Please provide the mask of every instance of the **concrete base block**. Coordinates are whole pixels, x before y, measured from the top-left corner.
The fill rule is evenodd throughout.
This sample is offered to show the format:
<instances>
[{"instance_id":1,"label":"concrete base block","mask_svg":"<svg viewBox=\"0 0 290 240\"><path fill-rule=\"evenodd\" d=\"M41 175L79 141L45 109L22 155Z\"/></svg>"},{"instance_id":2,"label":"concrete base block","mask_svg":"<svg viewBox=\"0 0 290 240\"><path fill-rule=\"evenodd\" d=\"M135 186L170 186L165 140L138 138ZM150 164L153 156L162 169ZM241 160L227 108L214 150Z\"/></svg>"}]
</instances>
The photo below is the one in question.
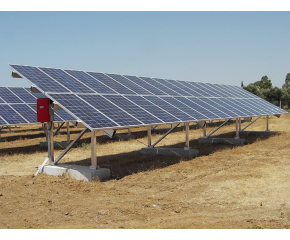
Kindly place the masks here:
<instances>
[{"instance_id":1,"label":"concrete base block","mask_svg":"<svg viewBox=\"0 0 290 240\"><path fill-rule=\"evenodd\" d=\"M65 164L58 164L56 165L45 165L43 169L43 173L50 175L62 175L66 177L71 178L78 180L90 181L99 179L100 180L105 180L110 178L111 174L111 173L110 169L106 168L99 168L95 170L90 169L90 167L88 166L73 165Z\"/></svg>"},{"instance_id":2,"label":"concrete base block","mask_svg":"<svg viewBox=\"0 0 290 240\"><path fill-rule=\"evenodd\" d=\"M68 141L68 142L66 141L62 142L54 142L54 148L65 148L72 142ZM45 142L40 142L40 147L45 147L47 148L48 147L48 143L47 141ZM76 143L72 146L76 146L77 145Z\"/></svg>"},{"instance_id":3,"label":"concrete base block","mask_svg":"<svg viewBox=\"0 0 290 240\"><path fill-rule=\"evenodd\" d=\"M257 135L262 136L271 136L275 134L275 132L271 131L241 131L238 133L243 134L249 136L253 136Z\"/></svg>"},{"instance_id":4,"label":"concrete base block","mask_svg":"<svg viewBox=\"0 0 290 240\"><path fill-rule=\"evenodd\" d=\"M240 145L244 144L246 141L245 139L237 138L239 139L231 138L199 138L198 141L198 143L221 143L225 144Z\"/></svg>"},{"instance_id":5,"label":"concrete base block","mask_svg":"<svg viewBox=\"0 0 290 240\"><path fill-rule=\"evenodd\" d=\"M118 134L114 136L114 138L119 139L133 139L137 137L131 134L121 135Z\"/></svg>"},{"instance_id":6,"label":"concrete base block","mask_svg":"<svg viewBox=\"0 0 290 240\"><path fill-rule=\"evenodd\" d=\"M157 154L158 155L173 156L186 157L191 158L197 155L199 150L193 149L186 150L182 148L162 148L160 147L156 148L152 148L148 147L146 148L142 148L141 150L141 154L149 155L153 155Z\"/></svg>"},{"instance_id":7,"label":"concrete base block","mask_svg":"<svg viewBox=\"0 0 290 240\"><path fill-rule=\"evenodd\" d=\"M137 137L131 134L123 134L125 135L121 134L117 134L112 138L119 139L133 139ZM105 138L111 138L109 136L105 135L101 136Z\"/></svg>"}]
</instances>

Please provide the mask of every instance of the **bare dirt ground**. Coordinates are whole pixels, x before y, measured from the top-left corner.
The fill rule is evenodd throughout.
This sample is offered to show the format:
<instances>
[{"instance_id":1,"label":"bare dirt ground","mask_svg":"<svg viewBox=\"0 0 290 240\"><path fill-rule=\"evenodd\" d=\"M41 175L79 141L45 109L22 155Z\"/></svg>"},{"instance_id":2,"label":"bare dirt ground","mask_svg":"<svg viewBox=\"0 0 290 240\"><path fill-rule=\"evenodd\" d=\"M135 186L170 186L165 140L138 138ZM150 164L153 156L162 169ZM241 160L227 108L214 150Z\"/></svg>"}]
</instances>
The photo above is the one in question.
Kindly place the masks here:
<instances>
[{"instance_id":1,"label":"bare dirt ground","mask_svg":"<svg viewBox=\"0 0 290 240\"><path fill-rule=\"evenodd\" d=\"M38 165L42 164L48 151L39 147L39 142L46 140L38 125L29 125L12 128L12 132L2 133L2 138L7 140L0 143L0 229L11 228L15 229L24 228L127 228L150 229L154 228L225 229L269 228L273 229L290 228L290 167L289 154L290 140L289 114L270 118L270 130L275 131L275 136L267 137L244 136L250 142L243 146L198 144L196 139L202 136L202 129L190 130L190 147L199 149L199 155L192 159L182 159L178 157L150 156L141 155L139 151L147 141L145 128L131 129L132 134L136 135L138 139L124 140L120 141L101 137L101 131L98 137L98 166L109 167L112 172L112 179L102 182L97 181L87 182L74 180L59 176L50 176L43 174L33 177ZM78 147L73 148L61 161L85 165L90 165L90 133L88 132L81 139ZM159 146L183 147L185 138L184 130L179 130L170 134ZM235 123L219 129L214 136L235 137ZM266 121L264 117L251 126L248 130L266 130ZM81 130L71 127L71 139L75 138ZM67 135L57 135L54 140L65 141ZM152 135L152 143L162 135L157 133ZM55 157L63 151L56 149ZM208 127L208 133L216 127Z\"/></svg>"}]
</instances>

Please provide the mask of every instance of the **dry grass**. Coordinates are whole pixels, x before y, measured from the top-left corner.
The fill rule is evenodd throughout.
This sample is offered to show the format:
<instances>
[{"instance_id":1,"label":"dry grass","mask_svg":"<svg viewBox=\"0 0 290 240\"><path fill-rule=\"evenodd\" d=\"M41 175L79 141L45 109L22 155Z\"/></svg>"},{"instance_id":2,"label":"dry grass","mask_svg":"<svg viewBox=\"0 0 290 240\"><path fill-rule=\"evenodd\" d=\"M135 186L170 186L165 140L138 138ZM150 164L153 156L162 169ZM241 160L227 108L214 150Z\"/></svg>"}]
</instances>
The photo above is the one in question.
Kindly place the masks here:
<instances>
[{"instance_id":1,"label":"dry grass","mask_svg":"<svg viewBox=\"0 0 290 240\"><path fill-rule=\"evenodd\" d=\"M135 128L130 131L139 138L125 141L102 138L102 133L98 132L98 165L111 168L113 175L112 179L105 182L85 182L41 174L33 179L36 168L46 158L47 150L39 148L39 142L45 140L38 126L22 126L2 135L8 142L0 142L0 211L1 217L0 228L290 228L290 211L289 182L290 172L289 153L290 141L289 114L280 117L279 119L273 116L270 120L270 130L275 131L275 137L246 137L250 144L241 146L198 144L197 139L203 135L202 129L190 130L190 147L199 149L199 156L193 159L181 159L177 157L151 156L140 155L139 150L147 140L145 128ZM72 149L61 162L90 165L90 148L86 149L83 144L90 145L90 133L86 133L81 139L78 147ZM161 142L159 146L184 147L185 133L180 130L172 133ZM235 136L235 123L220 129L214 136ZM266 119L260 119L248 129L251 130L266 130ZM72 129L71 139L75 138L81 130ZM58 141L66 141L66 135L59 135L54 138ZM152 134L152 142L158 139L162 134ZM63 150L55 150L56 157ZM208 133L216 127L208 127Z\"/></svg>"}]
</instances>

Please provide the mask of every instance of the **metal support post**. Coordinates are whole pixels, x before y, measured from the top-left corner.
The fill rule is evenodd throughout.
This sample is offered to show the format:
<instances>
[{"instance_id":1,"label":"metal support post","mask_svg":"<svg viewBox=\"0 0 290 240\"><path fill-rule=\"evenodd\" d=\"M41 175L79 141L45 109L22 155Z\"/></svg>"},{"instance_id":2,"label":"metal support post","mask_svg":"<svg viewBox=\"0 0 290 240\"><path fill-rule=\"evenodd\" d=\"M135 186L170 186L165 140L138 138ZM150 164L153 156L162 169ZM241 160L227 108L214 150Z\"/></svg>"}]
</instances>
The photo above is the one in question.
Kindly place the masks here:
<instances>
[{"instance_id":1,"label":"metal support post","mask_svg":"<svg viewBox=\"0 0 290 240\"><path fill-rule=\"evenodd\" d=\"M241 118L239 118L239 131L241 131Z\"/></svg>"},{"instance_id":2,"label":"metal support post","mask_svg":"<svg viewBox=\"0 0 290 240\"><path fill-rule=\"evenodd\" d=\"M46 141L48 141L48 123L44 123L44 130L46 137Z\"/></svg>"},{"instance_id":3,"label":"metal support post","mask_svg":"<svg viewBox=\"0 0 290 240\"><path fill-rule=\"evenodd\" d=\"M239 118L236 118L236 135L235 139L239 139L240 138L239 135L239 126L238 128L239 124Z\"/></svg>"},{"instance_id":4,"label":"metal support post","mask_svg":"<svg viewBox=\"0 0 290 240\"><path fill-rule=\"evenodd\" d=\"M67 127L67 142L71 141L70 140L70 135L69 122L66 123Z\"/></svg>"},{"instance_id":5,"label":"metal support post","mask_svg":"<svg viewBox=\"0 0 290 240\"><path fill-rule=\"evenodd\" d=\"M97 156L96 139L96 132L97 131L93 130L91 132L91 164L90 169L95 170L97 169Z\"/></svg>"},{"instance_id":6,"label":"metal support post","mask_svg":"<svg viewBox=\"0 0 290 240\"><path fill-rule=\"evenodd\" d=\"M187 123L189 122L185 123L185 134L186 132L185 139L185 145L184 150L189 150L190 149L189 144L189 123Z\"/></svg>"},{"instance_id":7,"label":"metal support post","mask_svg":"<svg viewBox=\"0 0 290 240\"><path fill-rule=\"evenodd\" d=\"M54 150L53 133L53 126L54 126L53 122L49 122L51 123L47 123L48 129L48 152L49 162L52 163L54 162Z\"/></svg>"},{"instance_id":8,"label":"metal support post","mask_svg":"<svg viewBox=\"0 0 290 240\"><path fill-rule=\"evenodd\" d=\"M148 147L152 147L151 144L151 126L152 125L148 126L147 132L148 134Z\"/></svg>"},{"instance_id":9,"label":"metal support post","mask_svg":"<svg viewBox=\"0 0 290 240\"><path fill-rule=\"evenodd\" d=\"M203 137L206 137L206 121L203 128Z\"/></svg>"},{"instance_id":10,"label":"metal support post","mask_svg":"<svg viewBox=\"0 0 290 240\"><path fill-rule=\"evenodd\" d=\"M266 120L266 131L269 131L269 115L267 115Z\"/></svg>"},{"instance_id":11,"label":"metal support post","mask_svg":"<svg viewBox=\"0 0 290 240\"><path fill-rule=\"evenodd\" d=\"M128 130L128 135L131 135L131 132L129 127Z\"/></svg>"}]
</instances>

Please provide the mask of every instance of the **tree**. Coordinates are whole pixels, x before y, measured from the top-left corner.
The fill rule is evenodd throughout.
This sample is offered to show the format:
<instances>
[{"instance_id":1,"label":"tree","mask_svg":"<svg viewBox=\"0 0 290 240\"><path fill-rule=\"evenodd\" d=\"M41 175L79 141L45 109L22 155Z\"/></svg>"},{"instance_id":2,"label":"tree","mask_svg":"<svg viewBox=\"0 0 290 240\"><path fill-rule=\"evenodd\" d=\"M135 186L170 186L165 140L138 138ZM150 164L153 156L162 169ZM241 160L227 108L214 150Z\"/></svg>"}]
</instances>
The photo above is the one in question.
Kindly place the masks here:
<instances>
[{"instance_id":1,"label":"tree","mask_svg":"<svg viewBox=\"0 0 290 240\"><path fill-rule=\"evenodd\" d=\"M283 84L282 88L284 89L285 88L289 88L290 86L290 73L287 73L285 80L285 84Z\"/></svg>"},{"instance_id":2,"label":"tree","mask_svg":"<svg viewBox=\"0 0 290 240\"><path fill-rule=\"evenodd\" d=\"M261 89L270 89L272 88L272 84L270 78L269 80L267 75L266 75L262 77L260 81L257 81L253 84L256 86L260 88Z\"/></svg>"}]
</instances>

